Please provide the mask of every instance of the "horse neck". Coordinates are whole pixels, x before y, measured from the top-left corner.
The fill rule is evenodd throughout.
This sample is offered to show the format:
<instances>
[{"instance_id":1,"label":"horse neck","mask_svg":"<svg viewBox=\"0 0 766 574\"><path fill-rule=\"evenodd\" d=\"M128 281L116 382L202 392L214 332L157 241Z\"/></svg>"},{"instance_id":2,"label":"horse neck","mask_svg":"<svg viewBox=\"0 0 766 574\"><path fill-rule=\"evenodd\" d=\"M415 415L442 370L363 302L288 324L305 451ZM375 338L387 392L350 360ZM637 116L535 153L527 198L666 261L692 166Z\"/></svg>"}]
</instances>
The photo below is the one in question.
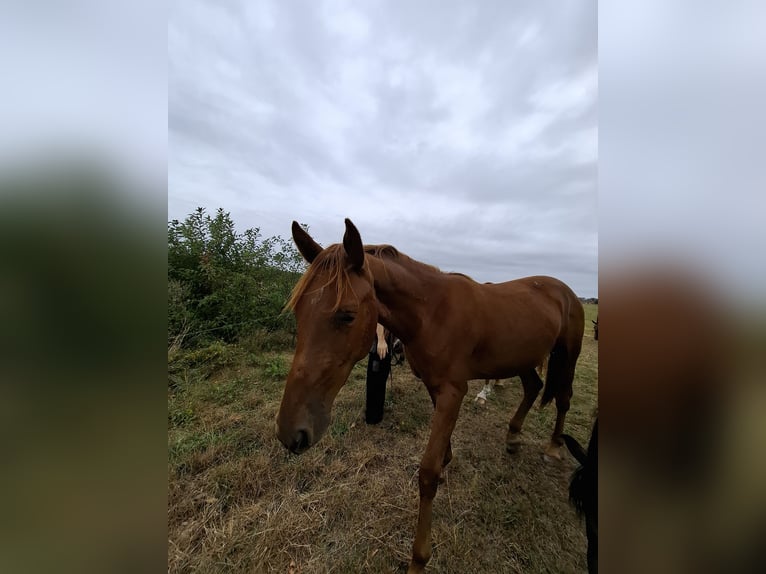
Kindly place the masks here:
<instances>
[{"instance_id":1,"label":"horse neck","mask_svg":"<svg viewBox=\"0 0 766 574\"><path fill-rule=\"evenodd\" d=\"M379 322L397 336L405 345L416 337L420 329L422 319L425 315L430 300L429 296L439 278L440 273L425 265L413 260L397 260L368 256L367 260L373 276L376 296L380 304L379 315Z\"/></svg>"}]
</instances>

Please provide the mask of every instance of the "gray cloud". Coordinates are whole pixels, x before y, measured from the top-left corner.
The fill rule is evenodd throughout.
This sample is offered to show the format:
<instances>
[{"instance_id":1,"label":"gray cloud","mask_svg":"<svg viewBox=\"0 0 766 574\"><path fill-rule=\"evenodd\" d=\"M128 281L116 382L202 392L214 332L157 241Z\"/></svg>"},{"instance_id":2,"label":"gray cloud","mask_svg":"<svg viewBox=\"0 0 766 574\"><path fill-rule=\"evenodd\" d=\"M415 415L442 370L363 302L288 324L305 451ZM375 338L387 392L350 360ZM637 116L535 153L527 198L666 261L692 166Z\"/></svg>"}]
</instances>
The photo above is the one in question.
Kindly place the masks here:
<instances>
[{"instance_id":1,"label":"gray cloud","mask_svg":"<svg viewBox=\"0 0 766 574\"><path fill-rule=\"evenodd\" d=\"M348 2L230 2L223 5L200 1L176 4L168 23L168 141L169 218L182 218L198 205L229 210L240 228L258 226L264 234L288 236L292 219L308 223L320 244L340 241L345 216L355 221L367 243L391 243L408 254L451 271L462 271L481 281L499 281L538 273L559 276L584 297L597 294L597 15L595 3L464 3L446 8L442 2L375 2L362 5Z\"/></svg>"}]
</instances>

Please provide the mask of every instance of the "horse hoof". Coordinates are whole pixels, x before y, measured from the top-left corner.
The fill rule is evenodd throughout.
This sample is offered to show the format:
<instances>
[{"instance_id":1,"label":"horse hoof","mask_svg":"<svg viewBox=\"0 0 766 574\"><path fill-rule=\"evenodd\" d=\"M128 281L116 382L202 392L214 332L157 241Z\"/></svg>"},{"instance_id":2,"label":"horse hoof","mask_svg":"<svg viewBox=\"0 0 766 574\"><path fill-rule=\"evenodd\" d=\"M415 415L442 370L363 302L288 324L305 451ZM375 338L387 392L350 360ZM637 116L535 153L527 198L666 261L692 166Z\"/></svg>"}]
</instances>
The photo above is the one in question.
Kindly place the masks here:
<instances>
[{"instance_id":1,"label":"horse hoof","mask_svg":"<svg viewBox=\"0 0 766 574\"><path fill-rule=\"evenodd\" d=\"M474 401L476 405L481 406L485 406L486 404L486 399L478 397Z\"/></svg>"},{"instance_id":2,"label":"horse hoof","mask_svg":"<svg viewBox=\"0 0 766 574\"><path fill-rule=\"evenodd\" d=\"M549 445L546 449L543 455L544 462L552 462L561 460L560 447Z\"/></svg>"},{"instance_id":3,"label":"horse hoof","mask_svg":"<svg viewBox=\"0 0 766 574\"><path fill-rule=\"evenodd\" d=\"M519 432L509 432L506 437L506 451L512 454L517 453L522 442Z\"/></svg>"}]
</instances>

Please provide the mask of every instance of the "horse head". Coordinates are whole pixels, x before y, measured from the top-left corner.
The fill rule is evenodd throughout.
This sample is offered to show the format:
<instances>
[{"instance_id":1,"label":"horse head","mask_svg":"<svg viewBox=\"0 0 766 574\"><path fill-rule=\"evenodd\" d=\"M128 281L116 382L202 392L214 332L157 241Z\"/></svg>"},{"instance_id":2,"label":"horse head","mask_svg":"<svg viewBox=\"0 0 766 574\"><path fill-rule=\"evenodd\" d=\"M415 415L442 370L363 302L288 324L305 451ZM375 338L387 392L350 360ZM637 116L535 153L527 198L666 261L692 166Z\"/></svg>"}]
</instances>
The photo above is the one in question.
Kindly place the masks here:
<instances>
[{"instance_id":1,"label":"horse head","mask_svg":"<svg viewBox=\"0 0 766 574\"><path fill-rule=\"evenodd\" d=\"M300 454L319 441L329 425L332 405L355 363L365 357L372 343L378 318L377 304L371 271L365 263L365 253L359 232L350 220L345 219L346 229L342 244L335 244L323 249L294 221L292 227L293 239L299 251L309 264L309 268L296 285L287 306L294 311L297 323L296 350L286 383L276 422L276 436L293 453Z\"/></svg>"}]
</instances>

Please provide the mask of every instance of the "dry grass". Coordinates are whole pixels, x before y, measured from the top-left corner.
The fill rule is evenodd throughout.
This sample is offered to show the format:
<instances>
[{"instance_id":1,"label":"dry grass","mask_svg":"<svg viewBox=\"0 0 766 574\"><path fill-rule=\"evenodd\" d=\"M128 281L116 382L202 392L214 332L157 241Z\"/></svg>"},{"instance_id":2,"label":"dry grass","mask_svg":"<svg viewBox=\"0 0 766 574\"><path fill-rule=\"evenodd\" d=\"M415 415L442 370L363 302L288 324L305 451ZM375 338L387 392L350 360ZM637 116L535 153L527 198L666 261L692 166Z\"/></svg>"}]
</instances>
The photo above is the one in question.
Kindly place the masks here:
<instances>
[{"instance_id":1,"label":"dry grass","mask_svg":"<svg viewBox=\"0 0 766 574\"><path fill-rule=\"evenodd\" d=\"M274 437L274 421L291 355L287 353L238 354L239 359L207 378L187 368L175 375L168 397L169 417L168 572L384 573L405 571L414 533L418 496L417 469L428 435L432 406L423 385L412 376L407 366L394 367L383 423L368 427L363 418L366 362L358 363L337 399L331 427L318 445L299 457L290 455ZM505 427L521 397L521 384L517 379L495 391L483 409L472 402L482 382L471 382L453 438L454 457L434 502L433 553L428 572L586 572L584 528L567 503L568 479L576 464L567 452L561 462L544 463L541 451L552 429L556 410L551 406L530 411L524 429L525 444L515 456L504 452ZM591 417L597 401L597 343L593 340L590 319L595 317L598 308L586 305L587 323L583 351L578 366L567 431L584 443L589 435Z\"/></svg>"}]
</instances>

